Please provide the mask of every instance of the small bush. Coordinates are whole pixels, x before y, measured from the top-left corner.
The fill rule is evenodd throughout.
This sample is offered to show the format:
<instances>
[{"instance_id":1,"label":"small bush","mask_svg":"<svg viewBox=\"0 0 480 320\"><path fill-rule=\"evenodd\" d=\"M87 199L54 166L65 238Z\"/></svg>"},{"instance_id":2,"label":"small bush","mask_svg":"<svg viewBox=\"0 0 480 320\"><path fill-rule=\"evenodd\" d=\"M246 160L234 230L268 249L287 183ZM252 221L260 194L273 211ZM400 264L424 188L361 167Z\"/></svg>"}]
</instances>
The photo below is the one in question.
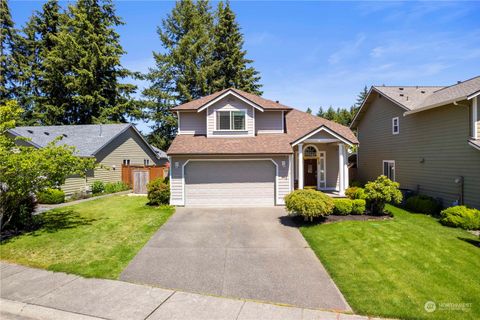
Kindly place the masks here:
<instances>
[{"instance_id":1,"label":"small bush","mask_svg":"<svg viewBox=\"0 0 480 320\"><path fill-rule=\"evenodd\" d=\"M440 205L439 205L438 201L431 197L423 195L413 196L408 198L405 205L408 210L418 213L422 213L431 215L435 215L439 213L440 209Z\"/></svg>"},{"instance_id":2,"label":"small bush","mask_svg":"<svg viewBox=\"0 0 480 320\"><path fill-rule=\"evenodd\" d=\"M353 201L350 199L345 199L339 198L341 199L334 199L334 206L333 213L336 215L347 215L351 214L353 205Z\"/></svg>"},{"instance_id":3,"label":"small bush","mask_svg":"<svg viewBox=\"0 0 480 320\"><path fill-rule=\"evenodd\" d=\"M319 191L313 190L303 190L299 189L301 190L296 190L285 196L285 203L286 207L290 214L297 214L304 217L305 220L313 221L313 218L325 216L333 212L334 205L333 201L330 197Z\"/></svg>"},{"instance_id":4,"label":"small bush","mask_svg":"<svg viewBox=\"0 0 480 320\"><path fill-rule=\"evenodd\" d=\"M390 203L399 204L402 200L402 194L399 188L399 183L393 181L389 179L386 176L382 175L372 182L368 182L365 186L366 200L368 201L371 212L373 214L381 215L384 214L384 208L386 203Z\"/></svg>"},{"instance_id":5,"label":"small bush","mask_svg":"<svg viewBox=\"0 0 480 320\"><path fill-rule=\"evenodd\" d=\"M64 191L58 189L48 188L37 194L37 199L38 203L43 204L57 204L65 202L65 195Z\"/></svg>"},{"instance_id":6,"label":"small bush","mask_svg":"<svg viewBox=\"0 0 480 320\"><path fill-rule=\"evenodd\" d=\"M105 185L103 181L97 181L99 180L95 181L94 181L91 188L93 194L99 194L104 192L105 190Z\"/></svg>"},{"instance_id":7,"label":"small bush","mask_svg":"<svg viewBox=\"0 0 480 320\"><path fill-rule=\"evenodd\" d=\"M366 201L363 199L356 199L352 200L352 209L351 214L356 215L361 215L365 213L366 207Z\"/></svg>"},{"instance_id":8,"label":"small bush","mask_svg":"<svg viewBox=\"0 0 480 320\"><path fill-rule=\"evenodd\" d=\"M345 195L349 198L353 200L354 199L366 199L366 195L364 189L359 187L350 187L345 190Z\"/></svg>"},{"instance_id":9,"label":"small bush","mask_svg":"<svg viewBox=\"0 0 480 320\"><path fill-rule=\"evenodd\" d=\"M349 185L351 186L349 187L363 187L363 185L360 181L356 180L352 180Z\"/></svg>"},{"instance_id":10,"label":"small bush","mask_svg":"<svg viewBox=\"0 0 480 320\"><path fill-rule=\"evenodd\" d=\"M104 188L104 192L108 194L110 193L114 193L129 190L130 188L126 183L122 182L116 182L114 183L106 183Z\"/></svg>"},{"instance_id":11,"label":"small bush","mask_svg":"<svg viewBox=\"0 0 480 320\"><path fill-rule=\"evenodd\" d=\"M169 184L165 182L163 178L157 178L147 184L147 190L148 194L147 194L149 201L148 205L160 205L169 203L170 193L170 188Z\"/></svg>"},{"instance_id":12,"label":"small bush","mask_svg":"<svg viewBox=\"0 0 480 320\"><path fill-rule=\"evenodd\" d=\"M457 227L469 230L473 230L480 229L480 210L475 209L464 206L453 206L441 211L441 217L440 222L444 225L453 227Z\"/></svg>"}]
</instances>

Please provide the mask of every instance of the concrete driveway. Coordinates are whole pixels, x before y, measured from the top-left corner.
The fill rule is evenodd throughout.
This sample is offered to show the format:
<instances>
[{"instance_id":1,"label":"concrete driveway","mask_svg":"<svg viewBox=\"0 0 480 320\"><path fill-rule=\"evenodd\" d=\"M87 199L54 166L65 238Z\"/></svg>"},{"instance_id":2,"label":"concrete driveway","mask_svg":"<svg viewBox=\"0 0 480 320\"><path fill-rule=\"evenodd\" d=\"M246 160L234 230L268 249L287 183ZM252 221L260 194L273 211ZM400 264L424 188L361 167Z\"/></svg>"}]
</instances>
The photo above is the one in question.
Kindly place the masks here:
<instances>
[{"instance_id":1,"label":"concrete driveway","mask_svg":"<svg viewBox=\"0 0 480 320\"><path fill-rule=\"evenodd\" d=\"M282 208L177 208L175 215L160 229L130 263L120 276L121 280L179 290L229 297L259 300L303 307L350 311L351 309L322 265Z\"/></svg>"}]
</instances>

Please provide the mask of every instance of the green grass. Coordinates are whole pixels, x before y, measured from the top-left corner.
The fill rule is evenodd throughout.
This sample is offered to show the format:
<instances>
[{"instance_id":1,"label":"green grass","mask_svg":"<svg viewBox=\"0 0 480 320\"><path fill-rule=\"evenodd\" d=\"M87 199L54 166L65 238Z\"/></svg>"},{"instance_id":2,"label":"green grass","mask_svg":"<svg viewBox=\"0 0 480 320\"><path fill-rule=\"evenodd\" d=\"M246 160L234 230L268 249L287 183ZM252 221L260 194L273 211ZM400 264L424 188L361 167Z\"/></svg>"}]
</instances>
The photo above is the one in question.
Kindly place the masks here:
<instances>
[{"instance_id":1,"label":"green grass","mask_svg":"<svg viewBox=\"0 0 480 320\"><path fill-rule=\"evenodd\" d=\"M76 274L87 277L93 277L117 279L122 271L153 234L174 212L173 207L152 207L145 205L147 201L146 197L114 196L48 211L44 215L44 225L37 231L15 237L3 242L0 246L0 256L2 260L33 267Z\"/></svg>"},{"instance_id":2,"label":"green grass","mask_svg":"<svg viewBox=\"0 0 480 320\"><path fill-rule=\"evenodd\" d=\"M301 227L301 232L334 280L355 312L360 314L407 319L480 319L480 250L478 238L465 231L442 226L433 218L425 215L413 214L392 206L386 208L394 214L394 219L383 221L346 221L328 224L311 225ZM467 303L465 311L456 311L444 303ZM438 309L430 314L425 311L424 306L428 300L436 303Z\"/></svg>"}]
</instances>

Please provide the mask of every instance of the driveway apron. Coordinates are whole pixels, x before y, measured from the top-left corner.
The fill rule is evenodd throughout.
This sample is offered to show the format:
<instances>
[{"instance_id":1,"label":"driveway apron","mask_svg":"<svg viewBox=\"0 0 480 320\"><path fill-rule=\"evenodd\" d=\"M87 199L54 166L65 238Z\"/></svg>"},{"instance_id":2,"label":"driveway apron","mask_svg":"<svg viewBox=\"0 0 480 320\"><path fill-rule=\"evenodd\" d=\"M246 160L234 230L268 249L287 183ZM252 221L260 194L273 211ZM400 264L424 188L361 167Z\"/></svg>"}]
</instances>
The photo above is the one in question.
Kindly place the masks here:
<instances>
[{"instance_id":1,"label":"driveway apron","mask_svg":"<svg viewBox=\"0 0 480 320\"><path fill-rule=\"evenodd\" d=\"M318 259L308 245L283 208L178 208L174 216L160 229L130 263L120 276L121 280L173 289L227 297L240 298L287 304L302 307L349 311L351 310L340 292Z\"/></svg>"}]
</instances>

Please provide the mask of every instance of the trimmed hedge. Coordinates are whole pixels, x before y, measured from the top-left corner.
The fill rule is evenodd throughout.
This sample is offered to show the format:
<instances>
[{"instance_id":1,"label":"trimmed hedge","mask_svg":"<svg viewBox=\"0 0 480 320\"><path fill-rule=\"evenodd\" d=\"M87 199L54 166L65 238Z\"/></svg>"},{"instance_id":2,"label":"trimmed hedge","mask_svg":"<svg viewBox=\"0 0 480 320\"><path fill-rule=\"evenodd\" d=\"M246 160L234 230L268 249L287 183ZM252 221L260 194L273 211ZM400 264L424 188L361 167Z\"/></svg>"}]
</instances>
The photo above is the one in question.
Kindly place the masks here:
<instances>
[{"instance_id":1,"label":"trimmed hedge","mask_svg":"<svg viewBox=\"0 0 480 320\"><path fill-rule=\"evenodd\" d=\"M410 197L406 200L405 206L408 210L414 212L418 213L422 213L431 215L435 215L439 213L441 208L437 200L431 197L423 195L418 195Z\"/></svg>"},{"instance_id":2,"label":"trimmed hedge","mask_svg":"<svg viewBox=\"0 0 480 320\"><path fill-rule=\"evenodd\" d=\"M65 195L64 191L57 189L48 188L43 191L42 191L37 194L37 202L41 204L57 204L65 202Z\"/></svg>"},{"instance_id":3,"label":"trimmed hedge","mask_svg":"<svg viewBox=\"0 0 480 320\"><path fill-rule=\"evenodd\" d=\"M441 216L440 223L446 226L457 227L469 230L473 230L480 229L480 210L475 209L464 206L453 206L441 211Z\"/></svg>"},{"instance_id":4,"label":"trimmed hedge","mask_svg":"<svg viewBox=\"0 0 480 320\"><path fill-rule=\"evenodd\" d=\"M130 188L126 183L122 182L117 182L113 183L106 183L104 187L104 193L110 194L108 193L114 193L129 190Z\"/></svg>"},{"instance_id":5,"label":"trimmed hedge","mask_svg":"<svg viewBox=\"0 0 480 320\"><path fill-rule=\"evenodd\" d=\"M169 204L170 192L170 187L167 180L167 183L161 178L157 178L147 184L147 189L149 202L148 205L156 205Z\"/></svg>"},{"instance_id":6,"label":"trimmed hedge","mask_svg":"<svg viewBox=\"0 0 480 320\"><path fill-rule=\"evenodd\" d=\"M356 199L352 200L352 210L351 214L356 215L361 215L365 214L366 208L366 200L362 199Z\"/></svg>"},{"instance_id":7,"label":"trimmed hedge","mask_svg":"<svg viewBox=\"0 0 480 320\"><path fill-rule=\"evenodd\" d=\"M353 201L350 199L345 199L339 198L333 200L334 202L334 206L333 213L336 215L347 215L351 214L353 206Z\"/></svg>"},{"instance_id":8,"label":"trimmed hedge","mask_svg":"<svg viewBox=\"0 0 480 320\"><path fill-rule=\"evenodd\" d=\"M105 190L105 185L103 181L97 181L99 180L95 181L94 181L91 188L93 194L99 194L104 192Z\"/></svg>"},{"instance_id":9,"label":"trimmed hedge","mask_svg":"<svg viewBox=\"0 0 480 320\"><path fill-rule=\"evenodd\" d=\"M334 206L334 202L330 197L319 191L313 190L304 190L300 189L292 192L285 197L285 202L286 208L290 214L297 214L304 217L305 220L313 221L314 218L321 217L325 216L332 213Z\"/></svg>"},{"instance_id":10,"label":"trimmed hedge","mask_svg":"<svg viewBox=\"0 0 480 320\"><path fill-rule=\"evenodd\" d=\"M359 187L350 187L345 190L345 195L349 198L353 200L354 199L366 199L366 195L364 189Z\"/></svg>"}]
</instances>

